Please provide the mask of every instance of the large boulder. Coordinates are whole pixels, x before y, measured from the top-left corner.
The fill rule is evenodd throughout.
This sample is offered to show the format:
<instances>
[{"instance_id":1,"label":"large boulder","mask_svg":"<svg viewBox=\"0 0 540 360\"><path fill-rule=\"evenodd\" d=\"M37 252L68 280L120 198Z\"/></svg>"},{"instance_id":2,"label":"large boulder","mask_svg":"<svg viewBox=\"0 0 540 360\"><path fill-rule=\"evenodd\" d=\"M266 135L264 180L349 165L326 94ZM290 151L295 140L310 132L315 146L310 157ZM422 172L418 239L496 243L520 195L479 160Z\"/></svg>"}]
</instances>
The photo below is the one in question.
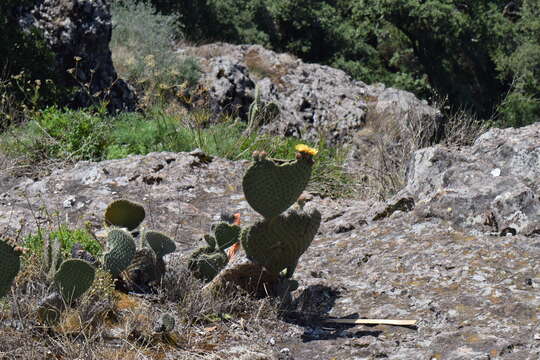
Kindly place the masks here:
<instances>
[{"instance_id":1,"label":"large boulder","mask_svg":"<svg viewBox=\"0 0 540 360\"><path fill-rule=\"evenodd\" d=\"M518 129L492 129L478 138L473 146L456 149L452 149L440 146L426 148L415 152L407 170L407 185L390 201L392 205L403 201L410 198L416 204L405 210L414 209L415 214L421 217L435 217L447 220L461 227L471 227L481 231L492 231L501 235L514 234L518 233L528 235L540 232L540 122ZM393 211L386 211L387 216Z\"/></svg>"},{"instance_id":2,"label":"large boulder","mask_svg":"<svg viewBox=\"0 0 540 360\"><path fill-rule=\"evenodd\" d=\"M70 105L77 107L86 107L104 100L108 102L108 110L113 113L126 110L133 111L136 105L136 97L132 88L123 80L119 79L113 65L109 43L111 39L112 27L109 1L104 0L42 0L31 11L21 16L20 25L24 28L36 27L41 31L47 44L55 55L55 67L62 86L79 88L72 100Z\"/></svg>"},{"instance_id":3,"label":"large boulder","mask_svg":"<svg viewBox=\"0 0 540 360\"><path fill-rule=\"evenodd\" d=\"M280 107L280 116L262 123L262 130L275 135L294 136L305 140L316 141L323 138L332 145L351 144L357 135L363 128L368 118L375 119L380 122L396 122L399 128L408 128L411 121L419 119L440 125L441 115L438 111L408 92L386 87L382 84L370 85L354 80L343 71L322 65L305 63L301 60L289 54L279 54L258 45L235 45L220 43L215 43L192 48L181 48L178 52L198 57L205 71L201 81L209 91L216 112L228 111L245 119L248 106L254 99L255 86L259 85L262 100L267 103L274 102Z\"/></svg>"},{"instance_id":4,"label":"large boulder","mask_svg":"<svg viewBox=\"0 0 540 360\"><path fill-rule=\"evenodd\" d=\"M204 75L208 78L212 77L214 80L208 88L213 107L214 113L217 115L224 113L232 113L240 115L245 121L248 109L253 99L251 96L253 92L255 85L247 73L247 69L242 65L226 57L218 57L211 60L208 65L209 71Z\"/></svg>"}]
</instances>

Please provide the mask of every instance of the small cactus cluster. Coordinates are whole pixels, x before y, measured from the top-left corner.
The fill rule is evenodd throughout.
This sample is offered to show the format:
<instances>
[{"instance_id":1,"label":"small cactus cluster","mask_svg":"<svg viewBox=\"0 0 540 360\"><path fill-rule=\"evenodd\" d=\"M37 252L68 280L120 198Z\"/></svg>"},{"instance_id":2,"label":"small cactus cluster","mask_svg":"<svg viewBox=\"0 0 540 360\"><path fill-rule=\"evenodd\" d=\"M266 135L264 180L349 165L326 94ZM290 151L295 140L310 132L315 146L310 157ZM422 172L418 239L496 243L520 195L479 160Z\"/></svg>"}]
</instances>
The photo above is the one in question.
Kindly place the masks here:
<instances>
[{"instance_id":1,"label":"small cactus cluster","mask_svg":"<svg viewBox=\"0 0 540 360\"><path fill-rule=\"evenodd\" d=\"M50 281L54 283L56 290L42 300L37 312L40 319L43 323L51 325L57 322L66 305L72 304L93 285L96 274L96 267L100 266L111 274L114 278L119 279L133 266L145 274L138 274L135 286L146 285L150 282L159 279L163 274L166 268L162 257L176 250L175 242L165 235L155 231L134 232L144 220L145 211L142 206L127 200L118 200L111 203L105 211L105 221L108 226L106 239L107 245L107 250L99 261L83 250L74 247L72 254L75 258L62 260L61 242L57 238L51 237L45 242L43 252L43 262ZM19 248L7 241L0 239L0 298L8 293L12 283L19 271L21 262L20 257L22 252ZM139 247L137 247L134 235L140 235L139 242ZM135 261L145 266L134 266Z\"/></svg>"},{"instance_id":2,"label":"small cactus cluster","mask_svg":"<svg viewBox=\"0 0 540 360\"><path fill-rule=\"evenodd\" d=\"M165 272L164 256L176 250L176 245L169 237L159 232L148 230L136 231L145 217L145 211L142 205L122 199L112 202L105 211L105 223L110 226L107 235L108 252L103 255L103 267L116 278L122 277L127 286L132 290L140 290L147 289L149 283L159 279ZM138 241L134 240L138 235Z\"/></svg>"},{"instance_id":3,"label":"small cactus cluster","mask_svg":"<svg viewBox=\"0 0 540 360\"><path fill-rule=\"evenodd\" d=\"M308 248L317 232L321 221L321 214L315 209L305 212L302 205L295 209L288 209L297 201L307 185L310 178L316 150L303 145L297 145L296 159L279 165L267 157L265 152L254 152L254 163L247 171L243 179L243 188L246 200L255 211L262 215L264 218L241 232L241 244L248 258L254 262L263 266L268 272L289 278L293 275L300 257Z\"/></svg>"},{"instance_id":4,"label":"small cactus cluster","mask_svg":"<svg viewBox=\"0 0 540 360\"><path fill-rule=\"evenodd\" d=\"M204 239L208 245L197 249L191 256L188 263L188 267L198 279L205 281L210 281L228 264L228 257L224 250L239 242L240 238L241 228L238 224L230 224L226 222L221 222L213 227L214 235L205 235Z\"/></svg>"}]
</instances>

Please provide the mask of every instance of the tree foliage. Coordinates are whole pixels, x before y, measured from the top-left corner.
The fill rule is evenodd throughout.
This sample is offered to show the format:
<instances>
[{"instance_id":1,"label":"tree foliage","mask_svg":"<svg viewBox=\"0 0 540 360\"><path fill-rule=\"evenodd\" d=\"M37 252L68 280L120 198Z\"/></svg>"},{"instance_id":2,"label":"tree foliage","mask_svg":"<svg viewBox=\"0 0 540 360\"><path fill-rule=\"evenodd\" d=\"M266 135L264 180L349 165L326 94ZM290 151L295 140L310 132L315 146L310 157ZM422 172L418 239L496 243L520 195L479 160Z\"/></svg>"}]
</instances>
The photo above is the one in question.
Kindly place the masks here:
<instances>
[{"instance_id":1,"label":"tree foliage","mask_svg":"<svg viewBox=\"0 0 540 360\"><path fill-rule=\"evenodd\" d=\"M185 35L194 42L225 41L235 43L258 43L278 51L290 52L309 62L317 62L341 68L356 78L368 83L378 82L412 91L424 99L436 95L447 97L454 108L466 109L486 119L497 114L504 125L521 125L538 120L540 87L538 83L540 51L540 6L537 0L299 0L152 0L159 10L177 12L181 15Z\"/></svg>"},{"instance_id":2,"label":"tree foliage","mask_svg":"<svg viewBox=\"0 0 540 360\"><path fill-rule=\"evenodd\" d=\"M219 41L260 44L280 52L291 52L307 62L316 62L343 69L355 78L367 83L382 82L387 85L412 91L422 98L447 97L452 108L468 110L485 119L496 117L501 125L520 126L540 119L540 3L536 0L251 0L148 0L161 12L168 14L174 13L179 19L176 25L185 38L196 43ZM0 5L0 69L4 77L24 71L33 79L46 79L52 72L52 56L37 33L30 30L21 30L19 23L22 8L34 4L33 0L2 0Z\"/></svg>"}]
</instances>

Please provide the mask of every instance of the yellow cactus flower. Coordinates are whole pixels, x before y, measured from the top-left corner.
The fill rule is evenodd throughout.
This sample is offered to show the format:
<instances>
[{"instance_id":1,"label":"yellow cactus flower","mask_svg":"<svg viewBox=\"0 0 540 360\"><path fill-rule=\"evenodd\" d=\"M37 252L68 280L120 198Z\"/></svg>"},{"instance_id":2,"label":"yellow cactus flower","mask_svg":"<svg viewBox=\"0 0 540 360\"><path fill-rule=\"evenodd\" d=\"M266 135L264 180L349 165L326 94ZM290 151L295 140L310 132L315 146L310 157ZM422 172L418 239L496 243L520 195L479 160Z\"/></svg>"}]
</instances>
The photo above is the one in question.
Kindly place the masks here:
<instances>
[{"instance_id":1,"label":"yellow cactus flower","mask_svg":"<svg viewBox=\"0 0 540 360\"><path fill-rule=\"evenodd\" d=\"M313 156L317 154L318 152L318 150L310 147L307 145L303 144L299 144L295 146L295 150L296 150L301 153L308 154Z\"/></svg>"}]
</instances>

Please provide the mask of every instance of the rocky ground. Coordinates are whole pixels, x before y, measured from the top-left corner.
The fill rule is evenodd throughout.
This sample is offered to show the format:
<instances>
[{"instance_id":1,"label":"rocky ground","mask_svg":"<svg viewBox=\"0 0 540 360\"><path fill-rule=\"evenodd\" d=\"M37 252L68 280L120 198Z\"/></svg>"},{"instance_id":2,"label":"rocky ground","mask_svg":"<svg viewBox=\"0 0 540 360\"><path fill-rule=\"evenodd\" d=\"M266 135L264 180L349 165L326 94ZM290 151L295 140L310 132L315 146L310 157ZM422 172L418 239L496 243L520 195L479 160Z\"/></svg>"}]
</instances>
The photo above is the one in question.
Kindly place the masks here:
<instances>
[{"instance_id":1,"label":"rocky ground","mask_svg":"<svg viewBox=\"0 0 540 360\"><path fill-rule=\"evenodd\" d=\"M202 340L181 352L161 351L159 358L254 359L464 359L540 359L540 124L520 129L490 130L471 146L453 150L440 146L421 149L412 155L403 189L385 204L375 200L312 198L306 206L318 208L324 217L321 228L309 250L302 256L295 277L301 285L292 295L292 311L284 316L267 318L258 313L246 322L237 319L207 328L190 329ZM184 262L222 212L241 212L243 224L252 224L258 217L244 199L241 186L242 175L249 163L210 159L197 153L156 153L97 163L85 162L55 169L45 176L12 176L22 172L0 154L0 234L20 239L39 228L50 229L64 222L73 227L102 227L104 209L113 199L126 198L143 203L148 214L144 225L171 235L177 243L177 252L168 257L169 268ZM262 119L260 129L276 135L293 135L312 142L324 137L333 146L345 145L350 149L349 171L358 175L376 151L391 152L417 135L416 148L432 143L442 132L442 114L407 92L352 80L342 71L315 64L307 64L292 56L249 45L214 44L178 50L179 54L197 56L203 68L202 87L216 115L229 111L244 118L258 84L264 102L275 102L280 109L280 119ZM100 62L91 93L112 87L110 110L134 109L136 96L124 81L117 80L107 44L112 27L106 1L72 2L46 0L20 20L23 26L34 24L45 30L47 43L58 55L57 69L64 77L80 56L76 77L84 83ZM39 336L11 322L0 322L0 358L25 358L18 349L33 347L30 336ZM416 327L340 325L327 321L336 318L385 318L418 320ZM152 356L138 350L127 357L112 344L110 354L98 358L146 359ZM34 350L35 357L53 358L49 350L58 347L55 337L49 348ZM378 149L374 137L394 133L383 147ZM81 95L80 105L92 100ZM140 313L150 313L149 307L141 307Z\"/></svg>"},{"instance_id":2,"label":"rocky ground","mask_svg":"<svg viewBox=\"0 0 540 360\"><path fill-rule=\"evenodd\" d=\"M538 123L521 129L492 130L477 140L474 146L461 149L427 148L415 153L408 171L407 186L387 203L349 199L334 200L315 197L305 206L317 207L323 215L323 224L311 247L301 259L295 276L301 287L293 293L294 313L261 328L255 337L238 328L238 338L229 345L207 350L208 358L313 359L538 359L540 355L540 177L540 127ZM241 211L244 224L251 224L258 216L249 207L242 194L241 177L249 162L233 162L184 153L155 153L98 163L82 162L39 179L0 177L0 226L4 235L28 234L39 225L46 227L55 211L59 218L75 226L83 226L87 220L97 228L101 226L103 210L115 198L127 198L143 203L148 210L147 226L173 235L179 250L168 259L173 264L199 246L198 240L223 211ZM335 317L417 319L416 327L335 325L323 321Z\"/></svg>"}]
</instances>

